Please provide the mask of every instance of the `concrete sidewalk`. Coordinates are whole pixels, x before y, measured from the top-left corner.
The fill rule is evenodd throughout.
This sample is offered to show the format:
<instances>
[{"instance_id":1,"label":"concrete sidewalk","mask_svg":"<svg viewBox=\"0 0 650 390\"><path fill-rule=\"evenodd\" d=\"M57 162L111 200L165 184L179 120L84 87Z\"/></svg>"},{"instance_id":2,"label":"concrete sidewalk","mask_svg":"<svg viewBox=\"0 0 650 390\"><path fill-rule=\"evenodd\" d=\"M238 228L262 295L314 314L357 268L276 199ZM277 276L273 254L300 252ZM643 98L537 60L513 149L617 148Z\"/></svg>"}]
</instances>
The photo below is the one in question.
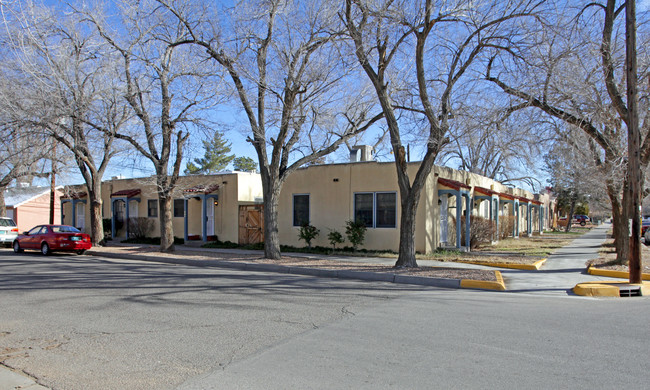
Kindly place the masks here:
<instances>
[{"instance_id":1,"label":"concrete sidewalk","mask_svg":"<svg viewBox=\"0 0 650 390\"><path fill-rule=\"evenodd\" d=\"M23 390L48 390L48 388L38 384L34 379L22 373L16 372L3 365L0 365L0 390L14 390L18 389Z\"/></svg>"},{"instance_id":2,"label":"concrete sidewalk","mask_svg":"<svg viewBox=\"0 0 650 390\"><path fill-rule=\"evenodd\" d=\"M587 233L578 237L568 245L555 251L538 271L533 271L506 269L500 269L509 292L549 295L576 295L570 290L579 283L594 281L610 281L615 279L587 274L586 262L597 257L600 247L607 237L607 232L611 224L600 224Z\"/></svg>"}]
</instances>

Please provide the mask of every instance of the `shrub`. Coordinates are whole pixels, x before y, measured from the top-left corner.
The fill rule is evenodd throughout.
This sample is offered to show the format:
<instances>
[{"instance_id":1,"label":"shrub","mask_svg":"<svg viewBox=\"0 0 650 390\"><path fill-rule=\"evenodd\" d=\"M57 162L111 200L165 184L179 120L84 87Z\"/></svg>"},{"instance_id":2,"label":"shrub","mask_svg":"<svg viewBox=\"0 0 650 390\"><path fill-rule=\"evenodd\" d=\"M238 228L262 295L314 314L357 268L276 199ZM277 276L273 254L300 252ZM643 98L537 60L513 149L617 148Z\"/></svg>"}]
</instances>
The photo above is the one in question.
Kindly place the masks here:
<instances>
[{"instance_id":1,"label":"shrub","mask_svg":"<svg viewBox=\"0 0 650 390\"><path fill-rule=\"evenodd\" d=\"M240 246L239 244L231 242L232 241L226 241L222 242L217 239L217 240L209 242L209 243L202 245L202 247L209 248L239 248Z\"/></svg>"},{"instance_id":2,"label":"shrub","mask_svg":"<svg viewBox=\"0 0 650 390\"><path fill-rule=\"evenodd\" d=\"M311 247L311 243L314 238L319 235L320 231L314 226L307 223L303 223L305 224L302 224L299 230L299 239L304 240L307 244L310 249Z\"/></svg>"},{"instance_id":3,"label":"shrub","mask_svg":"<svg viewBox=\"0 0 650 390\"><path fill-rule=\"evenodd\" d=\"M103 218L102 221L102 225L105 238L106 237L108 237L112 235L112 219L110 218Z\"/></svg>"},{"instance_id":4,"label":"shrub","mask_svg":"<svg viewBox=\"0 0 650 390\"><path fill-rule=\"evenodd\" d=\"M341 244L345 241L341 233L335 230L331 230L328 234L328 239L331 245L332 245L332 249L335 250L336 248L336 244Z\"/></svg>"},{"instance_id":5,"label":"shrub","mask_svg":"<svg viewBox=\"0 0 650 390\"><path fill-rule=\"evenodd\" d=\"M494 222L488 219L476 216L470 216L470 249L477 249L482 244L491 243L494 230ZM461 239L464 244L465 242L465 215L461 219L462 230L461 228Z\"/></svg>"},{"instance_id":6,"label":"shrub","mask_svg":"<svg viewBox=\"0 0 650 390\"><path fill-rule=\"evenodd\" d=\"M129 236L138 239L147 237L150 231L153 230L154 224L153 219L142 217L135 218L129 218Z\"/></svg>"},{"instance_id":7,"label":"shrub","mask_svg":"<svg viewBox=\"0 0 650 390\"><path fill-rule=\"evenodd\" d=\"M509 237L512 233L514 229L515 225L515 216L507 215L509 216L499 216L499 230L498 234L500 239L504 239Z\"/></svg>"},{"instance_id":8,"label":"shrub","mask_svg":"<svg viewBox=\"0 0 650 390\"><path fill-rule=\"evenodd\" d=\"M349 241L353 246L354 251L356 251L359 245L362 245L365 239L365 235L367 228L364 222L356 222L349 219L346 223L346 235Z\"/></svg>"}]
</instances>

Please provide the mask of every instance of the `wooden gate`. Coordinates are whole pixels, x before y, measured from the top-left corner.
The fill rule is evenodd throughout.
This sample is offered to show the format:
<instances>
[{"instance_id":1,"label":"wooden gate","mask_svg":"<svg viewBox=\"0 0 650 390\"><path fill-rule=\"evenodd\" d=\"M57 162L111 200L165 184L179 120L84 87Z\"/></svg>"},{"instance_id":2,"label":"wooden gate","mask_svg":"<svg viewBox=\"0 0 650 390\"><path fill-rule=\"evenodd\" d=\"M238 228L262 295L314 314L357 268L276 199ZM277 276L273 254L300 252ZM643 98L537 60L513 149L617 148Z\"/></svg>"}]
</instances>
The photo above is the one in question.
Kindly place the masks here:
<instances>
[{"instance_id":1,"label":"wooden gate","mask_svg":"<svg viewBox=\"0 0 650 390\"><path fill-rule=\"evenodd\" d=\"M264 241L264 235L263 228L264 224L263 213L263 205L239 205L239 243L240 245L260 243Z\"/></svg>"}]
</instances>

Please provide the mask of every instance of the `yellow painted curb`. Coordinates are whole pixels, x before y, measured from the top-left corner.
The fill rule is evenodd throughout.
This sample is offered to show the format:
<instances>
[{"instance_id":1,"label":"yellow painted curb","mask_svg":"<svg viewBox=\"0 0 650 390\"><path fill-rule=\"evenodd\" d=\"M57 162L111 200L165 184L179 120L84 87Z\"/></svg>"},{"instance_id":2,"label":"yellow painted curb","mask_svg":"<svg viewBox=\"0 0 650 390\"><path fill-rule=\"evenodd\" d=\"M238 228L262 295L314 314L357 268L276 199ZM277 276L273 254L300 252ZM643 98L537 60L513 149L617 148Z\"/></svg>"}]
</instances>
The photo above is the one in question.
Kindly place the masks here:
<instances>
[{"instance_id":1,"label":"yellow painted curb","mask_svg":"<svg viewBox=\"0 0 650 390\"><path fill-rule=\"evenodd\" d=\"M484 289L504 291L506 287L501 274L499 271L494 271L497 281L482 281L466 279L462 279L460 283L460 288Z\"/></svg>"},{"instance_id":2,"label":"yellow painted curb","mask_svg":"<svg viewBox=\"0 0 650 390\"><path fill-rule=\"evenodd\" d=\"M629 283L615 282L606 282L598 281L596 282L586 282L577 284L573 289L573 292L578 295L596 297L620 297L619 285L627 284ZM630 284L633 286L640 286L642 296L647 296L650 292L650 283L645 283L641 284Z\"/></svg>"},{"instance_id":3,"label":"yellow painted curb","mask_svg":"<svg viewBox=\"0 0 650 390\"><path fill-rule=\"evenodd\" d=\"M590 265L587 270L589 274L598 276L602 276L618 278L629 279L629 272L623 271L607 270L595 268ZM650 274L644 273L642 275L642 280L650 280Z\"/></svg>"},{"instance_id":4,"label":"yellow painted curb","mask_svg":"<svg viewBox=\"0 0 650 390\"><path fill-rule=\"evenodd\" d=\"M527 264L505 263L507 262L499 263L492 262L474 261L458 261L456 262L488 266L500 268L518 269L525 270L539 270L541 266L548 260L544 258L532 264Z\"/></svg>"}]
</instances>

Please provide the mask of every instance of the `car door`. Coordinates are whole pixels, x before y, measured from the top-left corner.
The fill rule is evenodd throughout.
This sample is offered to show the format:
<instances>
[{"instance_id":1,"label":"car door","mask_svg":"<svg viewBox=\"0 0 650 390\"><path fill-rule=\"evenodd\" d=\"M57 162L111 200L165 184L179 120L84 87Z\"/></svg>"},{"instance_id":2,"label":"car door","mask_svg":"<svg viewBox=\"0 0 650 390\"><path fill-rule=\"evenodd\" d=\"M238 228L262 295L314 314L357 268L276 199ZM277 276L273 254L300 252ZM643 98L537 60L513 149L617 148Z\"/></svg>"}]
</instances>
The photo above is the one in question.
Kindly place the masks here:
<instances>
[{"instance_id":1,"label":"car door","mask_svg":"<svg viewBox=\"0 0 650 390\"><path fill-rule=\"evenodd\" d=\"M37 248L37 245L40 244L40 233L43 227L44 226L38 226L31 229L26 237L20 241L20 247L27 249L32 249Z\"/></svg>"},{"instance_id":2,"label":"car door","mask_svg":"<svg viewBox=\"0 0 650 390\"><path fill-rule=\"evenodd\" d=\"M37 234L37 238L35 242L35 249L40 249L41 247L41 243L45 241L47 241L50 247L51 248L52 248L52 244L51 243L52 239L51 234L51 229L46 226L43 226L39 233Z\"/></svg>"}]
</instances>

